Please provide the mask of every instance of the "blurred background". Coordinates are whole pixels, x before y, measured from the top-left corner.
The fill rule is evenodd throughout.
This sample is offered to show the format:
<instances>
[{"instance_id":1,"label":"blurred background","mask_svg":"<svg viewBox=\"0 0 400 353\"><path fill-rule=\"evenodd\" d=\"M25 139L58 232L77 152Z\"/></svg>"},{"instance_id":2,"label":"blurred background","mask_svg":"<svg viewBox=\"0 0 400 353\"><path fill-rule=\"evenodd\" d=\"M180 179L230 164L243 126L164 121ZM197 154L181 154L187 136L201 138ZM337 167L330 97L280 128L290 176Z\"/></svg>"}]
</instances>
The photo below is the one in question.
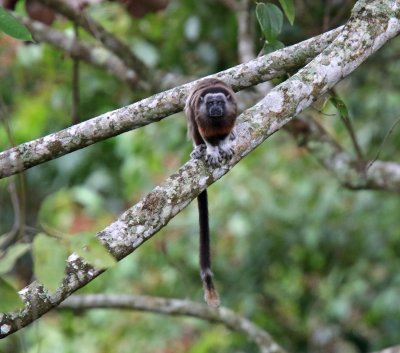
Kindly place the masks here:
<instances>
[{"instance_id":1,"label":"blurred background","mask_svg":"<svg viewBox=\"0 0 400 353\"><path fill-rule=\"evenodd\" d=\"M347 190L286 132L282 130L270 138L209 189L214 272L222 303L266 330L289 352L366 352L399 343L400 321L400 200L398 194L384 191ZM121 107L160 91L160 82L170 87L237 65L241 60L238 54L238 20L233 1L166 0L162 1L94 1L84 11L127 45L159 81L146 87L133 87L112 73L83 61L79 65L79 114L73 114L73 61L68 53L45 43L25 43L0 33L0 151L63 129L73 124ZM161 121L107 140L35 167L19 175L0 180L0 234L15 233L12 242L30 242L42 229L40 220L45 219L72 235L83 231L94 232L102 229L186 162L193 147L186 137L186 122L182 112ZM200 320L138 312L95 310L79 313L54 310L26 328L0 342L0 352L86 352L155 352L160 353L257 352L257 347L240 334L231 332L224 327ZM85 287L78 293L116 293L153 295L202 301L202 290L198 272L198 229L196 204L191 204L155 236L136 251ZM379 159L399 162L400 128L392 125L400 118L399 39L394 39L336 87L336 92L346 105L360 146L367 159L374 159L379 150ZM279 40L287 46L346 23L353 5L352 1L297 0L295 4L295 20L293 26L285 19ZM334 106L322 99L308 110L343 146L352 151L350 136ZM26 253L17 262L9 277L19 289L32 280L32 258ZM249 34L256 54L262 49L264 41L255 16L255 2L248 2ZM50 21L39 7L39 16L29 15L70 37L75 34L72 22L58 15ZM78 38L96 47L96 39L81 29ZM16 12L27 18L25 1L14 2Z\"/></svg>"}]
</instances>

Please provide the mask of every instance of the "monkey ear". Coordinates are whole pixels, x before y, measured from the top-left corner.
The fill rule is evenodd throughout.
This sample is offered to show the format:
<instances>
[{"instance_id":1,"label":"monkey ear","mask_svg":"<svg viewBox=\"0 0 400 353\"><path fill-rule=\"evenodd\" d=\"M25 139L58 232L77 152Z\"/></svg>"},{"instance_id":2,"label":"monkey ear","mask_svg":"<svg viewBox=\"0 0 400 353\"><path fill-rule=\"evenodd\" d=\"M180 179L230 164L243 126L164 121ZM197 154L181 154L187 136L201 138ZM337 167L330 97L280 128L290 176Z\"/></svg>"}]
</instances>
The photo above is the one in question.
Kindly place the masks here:
<instances>
[{"instance_id":1,"label":"monkey ear","mask_svg":"<svg viewBox=\"0 0 400 353\"><path fill-rule=\"evenodd\" d=\"M231 100L232 98L230 94L226 94L226 96L227 100Z\"/></svg>"},{"instance_id":2,"label":"monkey ear","mask_svg":"<svg viewBox=\"0 0 400 353\"><path fill-rule=\"evenodd\" d=\"M202 96L199 97L201 104L204 100L204 97Z\"/></svg>"}]
</instances>

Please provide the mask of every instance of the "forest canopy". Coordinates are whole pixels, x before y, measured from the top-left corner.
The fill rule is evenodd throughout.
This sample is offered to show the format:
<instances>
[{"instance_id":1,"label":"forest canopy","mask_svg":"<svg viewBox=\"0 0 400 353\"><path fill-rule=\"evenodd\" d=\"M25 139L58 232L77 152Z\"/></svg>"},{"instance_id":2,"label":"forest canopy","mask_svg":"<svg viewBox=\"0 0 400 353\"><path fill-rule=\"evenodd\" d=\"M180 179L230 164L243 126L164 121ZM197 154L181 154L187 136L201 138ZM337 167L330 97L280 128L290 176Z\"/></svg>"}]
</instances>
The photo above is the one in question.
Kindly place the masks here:
<instances>
[{"instance_id":1,"label":"forest canopy","mask_svg":"<svg viewBox=\"0 0 400 353\"><path fill-rule=\"evenodd\" d=\"M81 0L1 0L0 5L0 297L0 352L126 352L308 352L374 352L399 345L400 319L400 252L400 182L400 107L398 50L399 10L395 0L326 1L174 0L131 1ZM188 141L183 106L192 84L210 74L225 81L237 92L239 111L235 157L223 168L210 168L201 160L191 160L192 143ZM223 305L216 312L204 306L198 270L198 214L193 199L208 186L214 276Z\"/></svg>"}]
</instances>

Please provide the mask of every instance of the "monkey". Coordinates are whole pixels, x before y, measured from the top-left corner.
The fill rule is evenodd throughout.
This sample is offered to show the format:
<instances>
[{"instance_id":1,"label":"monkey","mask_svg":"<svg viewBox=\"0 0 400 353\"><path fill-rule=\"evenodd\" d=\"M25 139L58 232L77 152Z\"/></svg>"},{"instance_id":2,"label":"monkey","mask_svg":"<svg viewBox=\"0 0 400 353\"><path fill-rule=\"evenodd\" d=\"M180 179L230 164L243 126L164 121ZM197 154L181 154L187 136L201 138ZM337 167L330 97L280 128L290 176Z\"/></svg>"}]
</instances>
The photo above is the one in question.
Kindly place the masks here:
<instances>
[{"instance_id":1,"label":"monkey","mask_svg":"<svg viewBox=\"0 0 400 353\"><path fill-rule=\"evenodd\" d=\"M194 148L191 154L192 158L199 159L204 156L207 164L213 167L217 167L231 159L235 153L233 147L236 136L233 130L237 115L237 105L235 95L231 87L219 79L211 78L207 78L200 81L192 90L189 94L185 106L185 113L187 118L188 130L188 134L193 141ZM204 294L204 298L207 304L212 307L218 307L220 304L219 296L215 288L213 281L213 274L211 270L209 221L208 212L208 202L207 189L199 194L197 198L199 217L199 223L200 243L199 250L200 276L203 284Z\"/></svg>"}]
</instances>

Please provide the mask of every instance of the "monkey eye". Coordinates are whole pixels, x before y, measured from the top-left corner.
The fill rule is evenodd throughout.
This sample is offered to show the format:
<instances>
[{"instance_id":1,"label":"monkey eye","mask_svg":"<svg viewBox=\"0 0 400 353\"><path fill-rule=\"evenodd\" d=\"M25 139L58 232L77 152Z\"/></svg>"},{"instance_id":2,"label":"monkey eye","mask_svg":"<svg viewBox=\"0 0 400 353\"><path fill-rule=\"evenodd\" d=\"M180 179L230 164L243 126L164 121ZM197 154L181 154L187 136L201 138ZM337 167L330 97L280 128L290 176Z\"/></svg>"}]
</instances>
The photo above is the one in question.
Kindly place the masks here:
<instances>
[{"instance_id":1,"label":"monkey eye","mask_svg":"<svg viewBox=\"0 0 400 353\"><path fill-rule=\"evenodd\" d=\"M210 107L214 105L221 106L223 106L224 102L220 100L217 100L213 101L208 101L206 104L207 107Z\"/></svg>"}]
</instances>

